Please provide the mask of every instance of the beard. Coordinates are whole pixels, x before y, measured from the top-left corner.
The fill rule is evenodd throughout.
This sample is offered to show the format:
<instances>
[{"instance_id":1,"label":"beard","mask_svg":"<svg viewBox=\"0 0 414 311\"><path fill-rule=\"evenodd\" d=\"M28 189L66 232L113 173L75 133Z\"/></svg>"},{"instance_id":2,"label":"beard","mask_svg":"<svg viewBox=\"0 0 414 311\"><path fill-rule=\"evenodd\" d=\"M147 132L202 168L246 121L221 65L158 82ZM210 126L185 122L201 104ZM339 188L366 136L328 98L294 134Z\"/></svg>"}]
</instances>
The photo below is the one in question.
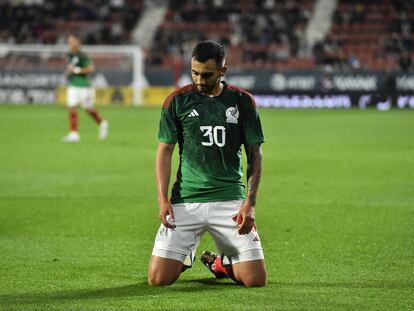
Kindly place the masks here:
<instances>
[{"instance_id":1,"label":"beard","mask_svg":"<svg viewBox=\"0 0 414 311\"><path fill-rule=\"evenodd\" d=\"M194 83L198 91L202 93L211 93L214 89L216 85L216 83L210 83L199 85L198 85Z\"/></svg>"},{"instance_id":2,"label":"beard","mask_svg":"<svg viewBox=\"0 0 414 311\"><path fill-rule=\"evenodd\" d=\"M207 93L211 92L214 88L214 86L208 85L200 85L202 86L197 86L197 88L200 92L205 93Z\"/></svg>"}]
</instances>

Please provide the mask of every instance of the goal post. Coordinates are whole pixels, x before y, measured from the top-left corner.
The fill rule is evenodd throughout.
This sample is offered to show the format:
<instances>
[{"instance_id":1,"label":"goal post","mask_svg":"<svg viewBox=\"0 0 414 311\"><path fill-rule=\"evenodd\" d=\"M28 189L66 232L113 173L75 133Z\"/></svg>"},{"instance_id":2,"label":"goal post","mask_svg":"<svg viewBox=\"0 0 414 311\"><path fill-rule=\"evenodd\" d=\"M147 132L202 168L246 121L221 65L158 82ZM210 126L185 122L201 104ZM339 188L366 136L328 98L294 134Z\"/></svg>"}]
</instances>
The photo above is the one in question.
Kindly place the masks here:
<instances>
[{"instance_id":1,"label":"goal post","mask_svg":"<svg viewBox=\"0 0 414 311\"><path fill-rule=\"evenodd\" d=\"M66 79L63 73L67 63L66 59L69 50L67 45L0 44L0 103L8 103L19 104L30 103L53 104L59 102L59 92L66 88ZM101 104L108 104L112 100L116 103L128 105L132 104L137 106L142 104L142 90L147 84L144 73L144 55L140 47L128 45L108 46L96 45L98 46L83 45L81 50L93 60L96 68L92 78L93 86L97 88L97 104L100 100L99 93L101 93Z\"/></svg>"}]
</instances>

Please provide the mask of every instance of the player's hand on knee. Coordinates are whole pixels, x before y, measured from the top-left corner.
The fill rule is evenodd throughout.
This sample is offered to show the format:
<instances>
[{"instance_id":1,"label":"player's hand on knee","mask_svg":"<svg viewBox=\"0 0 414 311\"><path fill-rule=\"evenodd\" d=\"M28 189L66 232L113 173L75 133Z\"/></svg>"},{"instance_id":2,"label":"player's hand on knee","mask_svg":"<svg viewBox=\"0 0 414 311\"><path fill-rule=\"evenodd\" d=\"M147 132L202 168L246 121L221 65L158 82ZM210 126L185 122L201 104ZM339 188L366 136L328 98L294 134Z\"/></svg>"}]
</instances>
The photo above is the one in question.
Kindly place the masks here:
<instances>
[{"instance_id":1,"label":"player's hand on knee","mask_svg":"<svg viewBox=\"0 0 414 311\"><path fill-rule=\"evenodd\" d=\"M242 235L250 233L255 224L255 212L254 207L247 203L244 203L237 216L236 221L238 224L238 233Z\"/></svg>"},{"instance_id":2,"label":"player's hand on knee","mask_svg":"<svg viewBox=\"0 0 414 311\"><path fill-rule=\"evenodd\" d=\"M168 228L173 229L177 226L173 223L175 221L174 214L173 210L170 203L168 202L160 204L160 212L159 217L163 225ZM169 216L169 219L167 219L167 216Z\"/></svg>"}]
</instances>

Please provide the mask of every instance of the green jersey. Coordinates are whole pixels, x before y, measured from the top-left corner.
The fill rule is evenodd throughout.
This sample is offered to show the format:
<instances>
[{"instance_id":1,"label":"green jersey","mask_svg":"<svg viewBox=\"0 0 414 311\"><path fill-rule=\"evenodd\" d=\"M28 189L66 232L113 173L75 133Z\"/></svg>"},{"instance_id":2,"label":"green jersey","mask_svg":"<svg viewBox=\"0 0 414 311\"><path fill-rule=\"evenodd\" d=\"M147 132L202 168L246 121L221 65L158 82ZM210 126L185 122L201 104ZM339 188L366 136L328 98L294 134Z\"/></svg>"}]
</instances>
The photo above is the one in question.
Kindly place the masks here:
<instances>
[{"instance_id":1,"label":"green jersey","mask_svg":"<svg viewBox=\"0 0 414 311\"><path fill-rule=\"evenodd\" d=\"M224 86L222 93L215 97L209 97L199 92L193 84L184 87L170 94L163 105L158 136L160 142L174 144L178 142L180 160L176 183L172 186L171 203L194 202L227 201L245 198L245 190L241 178L243 174L241 162L242 151L241 146L251 144L260 144L264 142L261 124L253 96L241 89L222 82Z\"/></svg>"},{"instance_id":2,"label":"green jersey","mask_svg":"<svg viewBox=\"0 0 414 311\"><path fill-rule=\"evenodd\" d=\"M91 61L89 57L81 52L77 52L79 53L69 53L68 56L68 63L73 65L75 67L83 68L88 67L91 63ZM89 87L91 86L91 82L88 74L77 74L73 73L69 75L68 80L70 86L85 87Z\"/></svg>"}]
</instances>

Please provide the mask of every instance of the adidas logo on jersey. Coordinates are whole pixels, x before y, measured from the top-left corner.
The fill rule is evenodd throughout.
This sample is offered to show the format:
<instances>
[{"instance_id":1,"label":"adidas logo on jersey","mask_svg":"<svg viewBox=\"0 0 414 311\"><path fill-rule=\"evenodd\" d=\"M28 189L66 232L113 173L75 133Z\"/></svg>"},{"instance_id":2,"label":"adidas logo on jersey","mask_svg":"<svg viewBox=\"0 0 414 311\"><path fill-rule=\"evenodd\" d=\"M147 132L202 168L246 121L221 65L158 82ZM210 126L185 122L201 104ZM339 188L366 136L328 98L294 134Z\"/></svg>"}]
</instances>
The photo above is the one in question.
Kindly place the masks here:
<instances>
[{"instance_id":1,"label":"adidas logo on jersey","mask_svg":"<svg viewBox=\"0 0 414 311\"><path fill-rule=\"evenodd\" d=\"M195 117L199 116L198 112L194 109L193 110L188 116L189 117Z\"/></svg>"}]
</instances>

